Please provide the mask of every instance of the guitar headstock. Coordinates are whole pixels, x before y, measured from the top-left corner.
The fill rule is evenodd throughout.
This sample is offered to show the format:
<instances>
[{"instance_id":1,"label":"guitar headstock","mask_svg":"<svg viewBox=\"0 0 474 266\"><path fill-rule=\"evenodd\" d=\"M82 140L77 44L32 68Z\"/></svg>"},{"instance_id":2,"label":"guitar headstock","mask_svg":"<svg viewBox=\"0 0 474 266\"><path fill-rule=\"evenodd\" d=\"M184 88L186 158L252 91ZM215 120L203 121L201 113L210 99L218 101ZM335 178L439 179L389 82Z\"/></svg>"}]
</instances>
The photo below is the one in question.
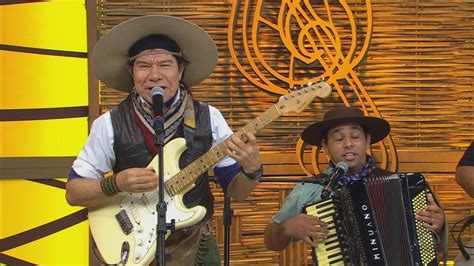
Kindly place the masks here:
<instances>
[{"instance_id":1,"label":"guitar headstock","mask_svg":"<svg viewBox=\"0 0 474 266\"><path fill-rule=\"evenodd\" d=\"M313 84L309 84L306 86L291 93L284 95L280 97L278 102L276 105L281 114L291 112L295 112L299 113L305 109L316 97L325 98L330 95L332 90L330 85L323 81Z\"/></svg>"}]
</instances>

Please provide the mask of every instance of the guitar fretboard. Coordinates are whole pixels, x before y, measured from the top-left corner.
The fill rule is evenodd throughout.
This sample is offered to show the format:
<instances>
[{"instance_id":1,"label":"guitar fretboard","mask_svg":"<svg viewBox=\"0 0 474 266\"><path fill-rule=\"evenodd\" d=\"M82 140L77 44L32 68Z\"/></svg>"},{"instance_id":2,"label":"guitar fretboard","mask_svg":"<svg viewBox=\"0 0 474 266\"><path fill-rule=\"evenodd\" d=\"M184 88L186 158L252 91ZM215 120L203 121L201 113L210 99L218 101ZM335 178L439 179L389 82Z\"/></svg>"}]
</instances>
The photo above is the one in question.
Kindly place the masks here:
<instances>
[{"instance_id":1,"label":"guitar fretboard","mask_svg":"<svg viewBox=\"0 0 474 266\"><path fill-rule=\"evenodd\" d=\"M209 170L213 166L221 160L227 155L225 151L227 147L226 143L227 139L226 140L214 147L178 173L165 182L165 188L170 196L173 196L182 191L190 185L194 183L198 177ZM273 121L281 116L281 113L278 109L278 107L275 103L271 108L264 112L234 134L244 141L248 141L245 132L252 132L256 134Z\"/></svg>"}]
</instances>

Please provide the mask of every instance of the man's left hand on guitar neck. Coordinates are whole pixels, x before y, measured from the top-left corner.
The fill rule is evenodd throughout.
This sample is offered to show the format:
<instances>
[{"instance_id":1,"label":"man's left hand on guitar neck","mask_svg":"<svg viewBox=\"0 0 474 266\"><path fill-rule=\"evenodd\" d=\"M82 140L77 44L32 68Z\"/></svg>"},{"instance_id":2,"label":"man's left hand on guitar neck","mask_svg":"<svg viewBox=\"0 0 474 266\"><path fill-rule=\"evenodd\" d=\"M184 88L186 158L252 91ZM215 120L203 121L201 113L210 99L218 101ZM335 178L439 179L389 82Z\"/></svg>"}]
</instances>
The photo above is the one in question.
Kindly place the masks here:
<instances>
[{"instance_id":1,"label":"man's left hand on guitar neck","mask_svg":"<svg viewBox=\"0 0 474 266\"><path fill-rule=\"evenodd\" d=\"M259 152L259 147L258 149L256 138L254 134L250 132L246 132L247 141L245 142L238 137L234 133L227 141L227 149L226 151L229 156L234 159L242 166L243 170L247 173L253 173L260 169L262 164L260 159Z\"/></svg>"}]
</instances>

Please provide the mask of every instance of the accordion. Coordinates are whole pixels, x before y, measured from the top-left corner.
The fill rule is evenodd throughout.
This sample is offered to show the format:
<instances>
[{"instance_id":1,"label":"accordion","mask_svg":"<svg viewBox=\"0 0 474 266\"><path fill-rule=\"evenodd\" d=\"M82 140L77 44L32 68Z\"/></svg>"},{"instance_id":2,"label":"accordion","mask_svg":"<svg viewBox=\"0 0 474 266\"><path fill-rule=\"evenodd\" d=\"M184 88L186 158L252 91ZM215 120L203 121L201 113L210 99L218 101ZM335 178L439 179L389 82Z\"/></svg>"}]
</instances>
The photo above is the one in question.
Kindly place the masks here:
<instances>
[{"instance_id":1,"label":"accordion","mask_svg":"<svg viewBox=\"0 0 474 266\"><path fill-rule=\"evenodd\" d=\"M375 177L354 181L342 187L331 198L314 203L305 206L303 212L317 217L328 224L329 234L325 240L316 240L317 249L313 251L313 259L317 259L319 265L438 265L434 238L434 234L423 226L423 222L415 219L415 215L418 210L424 210L427 206L426 196L428 189L423 176L417 173L397 174L387 176Z\"/></svg>"}]
</instances>

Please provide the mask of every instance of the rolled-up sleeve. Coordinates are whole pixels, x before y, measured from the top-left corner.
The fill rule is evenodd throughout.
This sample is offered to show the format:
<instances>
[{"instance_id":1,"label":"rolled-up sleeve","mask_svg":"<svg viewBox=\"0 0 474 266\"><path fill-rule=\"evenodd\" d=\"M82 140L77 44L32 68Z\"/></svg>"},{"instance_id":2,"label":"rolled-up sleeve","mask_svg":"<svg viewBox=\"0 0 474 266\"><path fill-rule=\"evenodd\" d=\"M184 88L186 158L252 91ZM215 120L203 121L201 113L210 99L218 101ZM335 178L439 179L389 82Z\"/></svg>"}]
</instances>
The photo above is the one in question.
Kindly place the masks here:
<instances>
[{"instance_id":1,"label":"rolled-up sleeve","mask_svg":"<svg viewBox=\"0 0 474 266\"><path fill-rule=\"evenodd\" d=\"M110 113L106 112L94 121L88 138L84 146L80 152L79 155L73 163L70 175L70 178L74 178L74 173L77 175L82 177L98 179L102 177L104 173L111 171L115 162L115 155L113 149L113 139L114 139Z\"/></svg>"}]
</instances>

